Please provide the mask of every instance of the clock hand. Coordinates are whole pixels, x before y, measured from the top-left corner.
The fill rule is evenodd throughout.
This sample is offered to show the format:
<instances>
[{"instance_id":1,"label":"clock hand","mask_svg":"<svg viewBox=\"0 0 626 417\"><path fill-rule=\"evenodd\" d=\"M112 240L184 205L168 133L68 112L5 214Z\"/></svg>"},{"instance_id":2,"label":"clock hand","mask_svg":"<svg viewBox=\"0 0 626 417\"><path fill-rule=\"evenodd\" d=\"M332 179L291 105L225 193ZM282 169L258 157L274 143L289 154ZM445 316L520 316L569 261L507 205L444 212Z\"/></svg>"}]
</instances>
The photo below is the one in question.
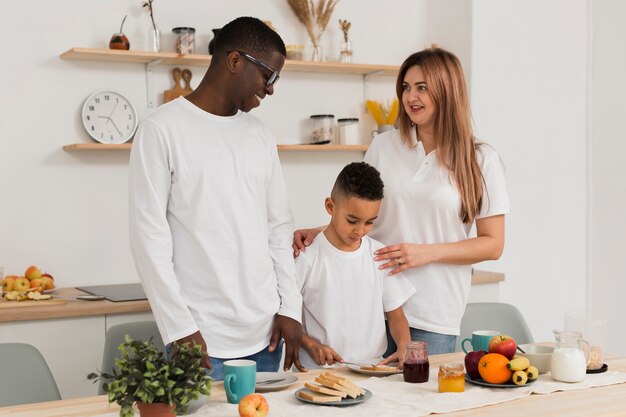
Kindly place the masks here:
<instances>
[{"instance_id":1,"label":"clock hand","mask_svg":"<svg viewBox=\"0 0 626 417\"><path fill-rule=\"evenodd\" d=\"M114 121L110 118L108 118L111 122L117 131L120 136L122 136L122 133L121 132L117 127Z\"/></svg>"},{"instance_id":2,"label":"clock hand","mask_svg":"<svg viewBox=\"0 0 626 417\"><path fill-rule=\"evenodd\" d=\"M111 117L105 116L98 115L97 117L99 118L103 118L108 119L106 123L105 122L105 126L107 122L108 123L111 119L109 118Z\"/></svg>"},{"instance_id":3,"label":"clock hand","mask_svg":"<svg viewBox=\"0 0 626 417\"><path fill-rule=\"evenodd\" d=\"M108 117L110 118L114 112L116 108L119 103L120 102L117 102L111 112Z\"/></svg>"}]
</instances>

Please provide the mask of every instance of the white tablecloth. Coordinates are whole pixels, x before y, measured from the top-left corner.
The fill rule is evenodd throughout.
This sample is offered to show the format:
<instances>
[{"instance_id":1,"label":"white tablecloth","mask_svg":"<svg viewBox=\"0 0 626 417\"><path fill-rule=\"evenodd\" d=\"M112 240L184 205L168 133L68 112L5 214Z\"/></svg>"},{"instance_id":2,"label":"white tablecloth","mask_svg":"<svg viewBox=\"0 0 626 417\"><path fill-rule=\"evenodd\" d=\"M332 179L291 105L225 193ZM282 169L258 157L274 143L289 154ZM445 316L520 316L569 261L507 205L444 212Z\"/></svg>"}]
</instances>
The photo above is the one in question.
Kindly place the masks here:
<instances>
[{"instance_id":1,"label":"white tablecloth","mask_svg":"<svg viewBox=\"0 0 626 417\"><path fill-rule=\"evenodd\" d=\"M304 403L294 397L295 388L288 388L282 391L264 393L270 407L269 417L313 417L322 416L371 417L423 416L433 413L444 413L480 407L514 400L536 394L547 394L558 391L576 390L626 382L626 373L614 372L587 375L583 382L571 384L553 381L549 374L541 375L535 383L518 388L488 388L476 386L466 382L464 393L437 393L437 371L432 369L428 383L416 384L405 383L401 374L380 378L375 377L358 382L360 386L372 391L373 397L364 403L346 407L321 406ZM210 401L194 414L194 416L213 417L230 417L238 415L237 406L224 402Z\"/></svg>"}]
</instances>

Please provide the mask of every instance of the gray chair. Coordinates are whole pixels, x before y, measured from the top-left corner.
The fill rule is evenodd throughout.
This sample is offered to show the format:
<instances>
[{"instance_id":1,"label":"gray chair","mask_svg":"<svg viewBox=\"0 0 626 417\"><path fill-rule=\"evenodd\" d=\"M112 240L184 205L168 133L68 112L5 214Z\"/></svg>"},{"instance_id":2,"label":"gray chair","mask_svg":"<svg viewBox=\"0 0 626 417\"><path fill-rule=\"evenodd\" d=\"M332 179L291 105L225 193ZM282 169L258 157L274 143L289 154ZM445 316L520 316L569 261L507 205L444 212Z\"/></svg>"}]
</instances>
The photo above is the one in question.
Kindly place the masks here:
<instances>
[{"instance_id":1,"label":"gray chair","mask_svg":"<svg viewBox=\"0 0 626 417\"><path fill-rule=\"evenodd\" d=\"M61 396L54 378L44 358L38 349L29 344L21 343L0 343L0 399L0 407L33 403L49 401L61 400Z\"/></svg>"},{"instance_id":2,"label":"gray chair","mask_svg":"<svg viewBox=\"0 0 626 417\"><path fill-rule=\"evenodd\" d=\"M136 340L146 341L151 338L156 347L162 351L166 351L163 342L155 321L145 321L143 322L133 322L116 325L109 328L106 333L105 338L104 352L101 371L107 373L111 373L115 365L115 358L121 358L121 354L118 348L125 340L125 335L129 335L131 339ZM103 387L104 381L100 381L99 390L100 395L105 394Z\"/></svg>"},{"instance_id":3,"label":"gray chair","mask_svg":"<svg viewBox=\"0 0 626 417\"><path fill-rule=\"evenodd\" d=\"M503 303L490 303L468 303L460 326L460 335L457 339L456 346L456 351L462 351L461 346L461 341L466 338L471 338L473 330L495 330L513 337L518 344L534 343L534 339L524 318L518 309L514 305Z\"/></svg>"}]
</instances>

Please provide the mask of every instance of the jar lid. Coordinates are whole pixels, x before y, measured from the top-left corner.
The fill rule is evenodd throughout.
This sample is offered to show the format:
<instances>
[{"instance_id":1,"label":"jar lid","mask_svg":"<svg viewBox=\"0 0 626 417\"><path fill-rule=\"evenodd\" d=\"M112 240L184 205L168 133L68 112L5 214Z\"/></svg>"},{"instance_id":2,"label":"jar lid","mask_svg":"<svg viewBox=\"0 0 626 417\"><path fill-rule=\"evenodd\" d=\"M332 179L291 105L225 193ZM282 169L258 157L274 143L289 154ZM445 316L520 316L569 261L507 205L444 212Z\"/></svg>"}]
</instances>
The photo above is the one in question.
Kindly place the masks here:
<instances>
[{"instance_id":1,"label":"jar lid","mask_svg":"<svg viewBox=\"0 0 626 417\"><path fill-rule=\"evenodd\" d=\"M357 122L360 120L357 118L341 118L336 120L338 121L336 122Z\"/></svg>"},{"instance_id":2,"label":"jar lid","mask_svg":"<svg viewBox=\"0 0 626 417\"><path fill-rule=\"evenodd\" d=\"M184 32L188 32L195 33L195 28L191 27L175 27L177 28L173 28L172 31L174 33Z\"/></svg>"},{"instance_id":3,"label":"jar lid","mask_svg":"<svg viewBox=\"0 0 626 417\"><path fill-rule=\"evenodd\" d=\"M334 118L335 116L331 114L320 114L316 115L312 115L309 117L315 119L320 118Z\"/></svg>"}]
</instances>

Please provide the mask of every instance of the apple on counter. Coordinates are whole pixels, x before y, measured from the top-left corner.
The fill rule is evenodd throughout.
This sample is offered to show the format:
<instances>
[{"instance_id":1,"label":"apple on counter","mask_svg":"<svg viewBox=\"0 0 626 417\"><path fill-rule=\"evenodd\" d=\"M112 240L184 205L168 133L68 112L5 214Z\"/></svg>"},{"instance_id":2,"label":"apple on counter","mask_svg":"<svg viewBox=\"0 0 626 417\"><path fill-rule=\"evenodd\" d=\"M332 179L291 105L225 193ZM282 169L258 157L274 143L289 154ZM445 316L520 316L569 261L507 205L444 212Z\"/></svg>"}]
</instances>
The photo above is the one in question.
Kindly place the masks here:
<instances>
[{"instance_id":1,"label":"apple on counter","mask_svg":"<svg viewBox=\"0 0 626 417\"><path fill-rule=\"evenodd\" d=\"M256 393L252 393L245 396L240 400L238 407L239 415L242 417L264 417L268 414L269 406L264 396Z\"/></svg>"},{"instance_id":2,"label":"apple on counter","mask_svg":"<svg viewBox=\"0 0 626 417\"><path fill-rule=\"evenodd\" d=\"M24 274L25 277L30 280L42 278L42 273L40 269L37 266L31 265L26 270Z\"/></svg>"},{"instance_id":3,"label":"apple on counter","mask_svg":"<svg viewBox=\"0 0 626 417\"><path fill-rule=\"evenodd\" d=\"M489 353L498 353L504 356L509 360L510 360L516 355L517 345L515 341L511 336L507 335L498 335L491 338L488 347Z\"/></svg>"},{"instance_id":4,"label":"apple on counter","mask_svg":"<svg viewBox=\"0 0 626 417\"><path fill-rule=\"evenodd\" d=\"M487 354L487 352L483 350L477 351L471 351L466 354L464 361L467 374L473 379L479 379L480 377L479 368L479 364L480 360L483 356Z\"/></svg>"}]
</instances>

